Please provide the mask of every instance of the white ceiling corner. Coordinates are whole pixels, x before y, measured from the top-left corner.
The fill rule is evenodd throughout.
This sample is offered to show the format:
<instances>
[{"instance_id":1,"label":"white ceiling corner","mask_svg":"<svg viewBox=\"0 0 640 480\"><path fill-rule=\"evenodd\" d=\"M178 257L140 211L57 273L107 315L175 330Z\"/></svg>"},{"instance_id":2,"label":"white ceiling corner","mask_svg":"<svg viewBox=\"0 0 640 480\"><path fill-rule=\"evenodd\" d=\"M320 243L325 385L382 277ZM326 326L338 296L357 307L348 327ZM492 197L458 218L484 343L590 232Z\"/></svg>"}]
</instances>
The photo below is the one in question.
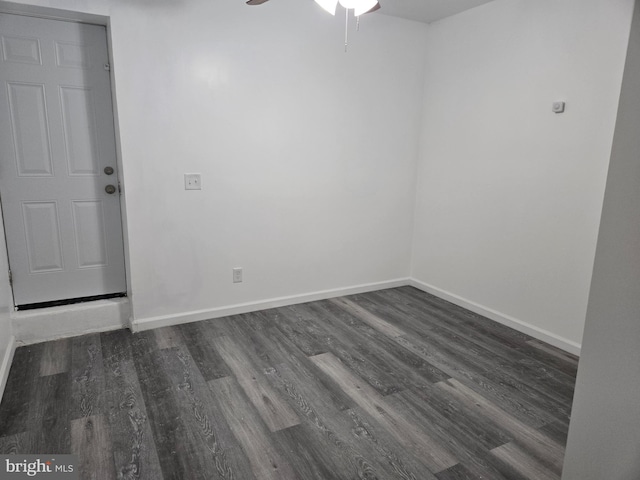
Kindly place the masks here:
<instances>
[{"instance_id":1,"label":"white ceiling corner","mask_svg":"<svg viewBox=\"0 0 640 480\"><path fill-rule=\"evenodd\" d=\"M426 23L430 23L441 19L487 3L494 0L380 0L381 8L378 13Z\"/></svg>"}]
</instances>

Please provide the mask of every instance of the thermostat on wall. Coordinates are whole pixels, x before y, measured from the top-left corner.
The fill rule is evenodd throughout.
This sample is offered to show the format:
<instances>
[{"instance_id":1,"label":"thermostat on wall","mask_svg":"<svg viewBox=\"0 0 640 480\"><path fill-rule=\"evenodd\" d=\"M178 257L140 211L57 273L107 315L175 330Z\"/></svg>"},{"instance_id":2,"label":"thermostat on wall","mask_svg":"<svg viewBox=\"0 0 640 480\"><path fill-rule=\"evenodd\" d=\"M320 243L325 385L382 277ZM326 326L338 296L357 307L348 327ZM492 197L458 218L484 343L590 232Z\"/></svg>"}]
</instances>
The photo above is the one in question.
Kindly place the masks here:
<instances>
[{"instance_id":1,"label":"thermostat on wall","mask_svg":"<svg viewBox=\"0 0 640 480\"><path fill-rule=\"evenodd\" d=\"M554 113L564 113L565 109L565 102L560 101L558 102L554 102L552 108Z\"/></svg>"}]
</instances>

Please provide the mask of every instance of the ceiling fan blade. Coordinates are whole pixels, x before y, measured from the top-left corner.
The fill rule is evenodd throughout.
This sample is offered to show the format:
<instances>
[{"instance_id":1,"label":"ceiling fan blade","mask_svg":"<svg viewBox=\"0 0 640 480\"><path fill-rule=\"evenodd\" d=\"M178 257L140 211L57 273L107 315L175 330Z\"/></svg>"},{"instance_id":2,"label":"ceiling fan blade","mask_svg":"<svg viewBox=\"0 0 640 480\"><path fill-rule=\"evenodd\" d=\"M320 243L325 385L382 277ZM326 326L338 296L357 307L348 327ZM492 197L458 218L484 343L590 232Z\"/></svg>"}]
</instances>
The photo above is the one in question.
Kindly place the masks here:
<instances>
[{"instance_id":1,"label":"ceiling fan blade","mask_svg":"<svg viewBox=\"0 0 640 480\"><path fill-rule=\"evenodd\" d=\"M248 5L260 5L268 1L269 0L249 0L245 3Z\"/></svg>"},{"instance_id":2,"label":"ceiling fan blade","mask_svg":"<svg viewBox=\"0 0 640 480\"><path fill-rule=\"evenodd\" d=\"M372 13L376 11L381 9L381 6L379 2L377 4L369 10L363 13L365 14Z\"/></svg>"},{"instance_id":3,"label":"ceiling fan blade","mask_svg":"<svg viewBox=\"0 0 640 480\"><path fill-rule=\"evenodd\" d=\"M372 12L381 8L377 0L362 0L354 5L354 15L357 16Z\"/></svg>"}]
</instances>

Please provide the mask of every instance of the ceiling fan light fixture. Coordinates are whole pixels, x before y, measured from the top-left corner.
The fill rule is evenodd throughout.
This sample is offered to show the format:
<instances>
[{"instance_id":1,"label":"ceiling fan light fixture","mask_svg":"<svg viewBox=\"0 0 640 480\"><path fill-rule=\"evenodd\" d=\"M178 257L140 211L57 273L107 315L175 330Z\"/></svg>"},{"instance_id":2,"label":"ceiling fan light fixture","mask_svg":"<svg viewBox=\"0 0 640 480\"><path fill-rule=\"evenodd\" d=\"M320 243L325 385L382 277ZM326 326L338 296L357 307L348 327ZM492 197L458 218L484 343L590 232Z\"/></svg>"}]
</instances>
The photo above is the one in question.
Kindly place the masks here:
<instances>
[{"instance_id":1,"label":"ceiling fan light fixture","mask_svg":"<svg viewBox=\"0 0 640 480\"><path fill-rule=\"evenodd\" d=\"M345 8L348 9L352 9L356 8L357 5L363 1L361 0L339 0L340 5Z\"/></svg>"},{"instance_id":2,"label":"ceiling fan light fixture","mask_svg":"<svg viewBox=\"0 0 640 480\"><path fill-rule=\"evenodd\" d=\"M335 16L338 3L338 0L315 0L316 3L329 13Z\"/></svg>"},{"instance_id":3,"label":"ceiling fan light fixture","mask_svg":"<svg viewBox=\"0 0 640 480\"><path fill-rule=\"evenodd\" d=\"M350 8L354 8L354 15L359 16L367 13L373 9L378 5L378 0L360 0L352 3L356 3L356 6ZM341 1L342 4L342 0Z\"/></svg>"}]
</instances>

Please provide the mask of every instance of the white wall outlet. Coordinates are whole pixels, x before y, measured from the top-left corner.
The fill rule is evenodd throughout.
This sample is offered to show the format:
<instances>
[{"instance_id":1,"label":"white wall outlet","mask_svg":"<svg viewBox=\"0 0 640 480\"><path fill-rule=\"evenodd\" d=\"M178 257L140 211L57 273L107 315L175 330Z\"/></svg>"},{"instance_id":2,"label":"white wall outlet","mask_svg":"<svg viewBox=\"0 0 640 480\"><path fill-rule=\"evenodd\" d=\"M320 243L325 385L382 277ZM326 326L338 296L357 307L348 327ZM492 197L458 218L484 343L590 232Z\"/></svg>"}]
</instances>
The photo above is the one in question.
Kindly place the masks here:
<instances>
[{"instance_id":1,"label":"white wall outlet","mask_svg":"<svg viewBox=\"0 0 640 480\"><path fill-rule=\"evenodd\" d=\"M552 106L552 109L554 113L564 113L566 104L564 103L566 102L559 101L558 102L554 102Z\"/></svg>"},{"instance_id":2,"label":"white wall outlet","mask_svg":"<svg viewBox=\"0 0 640 480\"><path fill-rule=\"evenodd\" d=\"M241 283L243 280L243 269L240 267L236 267L238 268L233 268L233 283Z\"/></svg>"},{"instance_id":3,"label":"white wall outlet","mask_svg":"<svg viewBox=\"0 0 640 480\"><path fill-rule=\"evenodd\" d=\"M193 173L184 175L185 183L185 190L201 190L201 174L197 173Z\"/></svg>"}]
</instances>

